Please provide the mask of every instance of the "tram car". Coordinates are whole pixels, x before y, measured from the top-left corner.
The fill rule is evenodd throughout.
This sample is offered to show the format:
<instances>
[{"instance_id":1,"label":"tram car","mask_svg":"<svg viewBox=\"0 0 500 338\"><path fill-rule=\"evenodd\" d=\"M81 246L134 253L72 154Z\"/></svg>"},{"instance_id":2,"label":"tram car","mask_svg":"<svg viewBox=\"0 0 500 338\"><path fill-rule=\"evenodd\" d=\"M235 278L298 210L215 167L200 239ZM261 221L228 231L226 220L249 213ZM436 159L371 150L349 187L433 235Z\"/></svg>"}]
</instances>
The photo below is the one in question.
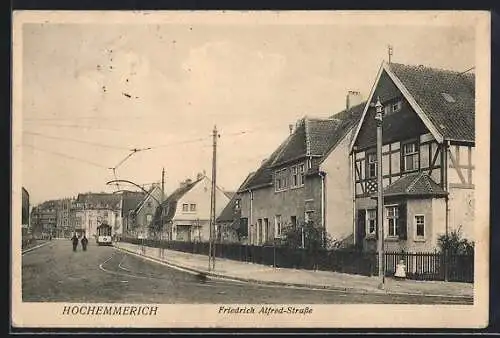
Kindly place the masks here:
<instances>
[{"instance_id":1,"label":"tram car","mask_svg":"<svg viewBox=\"0 0 500 338\"><path fill-rule=\"evenodd\" d=\"M97 227L97 236L96 241L99 246L105 245L110 246L112 245L112 235L111 226L105 223L101 224Z\"/></svg>"}]
</instances>

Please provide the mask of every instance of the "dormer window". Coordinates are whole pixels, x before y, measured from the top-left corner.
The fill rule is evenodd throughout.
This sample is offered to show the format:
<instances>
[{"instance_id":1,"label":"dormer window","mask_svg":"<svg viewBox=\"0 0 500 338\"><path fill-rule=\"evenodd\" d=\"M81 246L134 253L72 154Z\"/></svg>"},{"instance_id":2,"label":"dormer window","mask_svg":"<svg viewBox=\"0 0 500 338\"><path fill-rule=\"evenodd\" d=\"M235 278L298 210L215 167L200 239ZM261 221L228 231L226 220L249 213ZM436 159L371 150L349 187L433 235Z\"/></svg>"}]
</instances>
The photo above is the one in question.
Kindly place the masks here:
<instances>
[{"instance_id":1,"label":"dormer window","mask_svg":"<svg viewBox=\"0 0 500 338\"><path fill-rule=\"evenodd\" d=\"M449 94L445 92L444 92L442 93L441 93L443 97L447 102L452 103L456 102L456 100Z\"/></svg>"}]
</instances>

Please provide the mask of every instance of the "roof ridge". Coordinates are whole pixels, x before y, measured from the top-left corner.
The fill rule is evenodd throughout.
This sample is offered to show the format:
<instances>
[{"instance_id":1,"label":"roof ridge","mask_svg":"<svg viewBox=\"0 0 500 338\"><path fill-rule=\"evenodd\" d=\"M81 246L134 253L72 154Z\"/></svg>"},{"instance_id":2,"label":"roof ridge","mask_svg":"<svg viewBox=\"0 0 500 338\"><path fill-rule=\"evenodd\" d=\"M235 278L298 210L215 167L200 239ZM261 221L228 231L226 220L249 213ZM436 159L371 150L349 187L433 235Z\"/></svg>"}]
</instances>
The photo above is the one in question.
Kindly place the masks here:
<instances>
[{"instance_id":1,"label":"roof ridge","mask_svg":"<svg viewBox=\"0 0 500 338\"><path fill-rule=\"evenodd\" d=\"M446 72L456 74L464 74L464 71L460 71L452 69L444 68L442 68L435 66L420 64L408 64L391 62L386 64L390 66L393 65L398 65L411 68L422 69L426 69L435 71Z\"/></svg>"}]
</instances>

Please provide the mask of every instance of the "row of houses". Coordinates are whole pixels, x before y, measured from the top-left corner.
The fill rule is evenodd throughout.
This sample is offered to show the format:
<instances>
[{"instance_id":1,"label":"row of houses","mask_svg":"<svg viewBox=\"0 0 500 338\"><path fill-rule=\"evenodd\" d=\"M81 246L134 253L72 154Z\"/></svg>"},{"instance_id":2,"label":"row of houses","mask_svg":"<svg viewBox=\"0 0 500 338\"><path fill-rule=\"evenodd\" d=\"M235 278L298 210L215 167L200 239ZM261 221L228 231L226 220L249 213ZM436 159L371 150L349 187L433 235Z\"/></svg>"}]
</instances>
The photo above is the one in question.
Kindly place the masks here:
<instances>
[{"instance_id":1,"label":"row of houses","mask_svg":"<svg viewBox=\"0 0 500 338\"><path fill-rule=\"evenodd\" d=\"M346 101L346 109L327 118L304 117L297 121L286 140L253 172L249 174L218 218L224 239L230 241L242 241L254 245L265 245L283 236L283 229L288 226L299 226L309 222L320 228L340 245L355 245L368 250L376 250L378 233L377 210L377 157L376 112L375 103L379 100L383 106L382 175L384 198L384 229L386 249L392 251L428 251L436 248L438 236L460 228L465 239L474 240L475 104L475 74L433 68L383 62L367 99L363 101L359 92L349 92Z\"/></svg>"},{"instance_id":2,"label":"row of houses","mask_svg":"<svg viewBox=\"0 0 500 338\"><path fill-rule=\"evenodd\" d=\"M96 235L98 226L102 224L107 224L111 226L113 235L122 236L128 236L145 238L160 235L171 240L184 241L207 241L209 237L211 180L205 175L200 173L195 180L187 179L181 183L170 195L166 196L160 184L153 184L148 190L140 191L131 191L123 190L116 193L81 193L75 198L69 198L47 201L33 208L31 215L36 236L51 235L55 237L69 237L75 232L78 236L85 234L91 237ZM218 215L230 200L231 194L217 187L216 196L216 211Z\"/></svg>"}]
</instances>

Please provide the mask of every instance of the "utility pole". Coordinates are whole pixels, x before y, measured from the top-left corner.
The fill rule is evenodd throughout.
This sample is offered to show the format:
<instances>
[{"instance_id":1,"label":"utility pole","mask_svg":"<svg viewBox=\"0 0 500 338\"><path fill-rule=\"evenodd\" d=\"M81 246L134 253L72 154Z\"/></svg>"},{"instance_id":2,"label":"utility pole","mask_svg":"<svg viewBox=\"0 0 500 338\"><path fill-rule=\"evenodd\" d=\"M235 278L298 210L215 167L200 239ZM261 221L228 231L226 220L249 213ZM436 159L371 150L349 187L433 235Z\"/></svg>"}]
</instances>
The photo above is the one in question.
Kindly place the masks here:
<instances>
[{"instance_id":1,"label":"utility pole","mask_svg":"<svg viewBox=\"0 0 500 338\"><path fill-rule=\"evenodd\" d=\"M388 45L388 62L390 65L393 53L393 49L392 45Z\"/></svg>"},{"instance_id":2,"label":"utility pole","mask_svg":"<svg viewBox=\"0 0 500 338\"><path fill-rule=\"evenodd\" d=\"M216 155L217 141L218 135L217 128L218 127L214 126L213 135L213 147L212 170L212 177L211 198L210 221L210 228L209 251L209 271L215 269L215 243L214 239L216 236L215 231L216 197Z\"/></svg>"}]
</instances>

